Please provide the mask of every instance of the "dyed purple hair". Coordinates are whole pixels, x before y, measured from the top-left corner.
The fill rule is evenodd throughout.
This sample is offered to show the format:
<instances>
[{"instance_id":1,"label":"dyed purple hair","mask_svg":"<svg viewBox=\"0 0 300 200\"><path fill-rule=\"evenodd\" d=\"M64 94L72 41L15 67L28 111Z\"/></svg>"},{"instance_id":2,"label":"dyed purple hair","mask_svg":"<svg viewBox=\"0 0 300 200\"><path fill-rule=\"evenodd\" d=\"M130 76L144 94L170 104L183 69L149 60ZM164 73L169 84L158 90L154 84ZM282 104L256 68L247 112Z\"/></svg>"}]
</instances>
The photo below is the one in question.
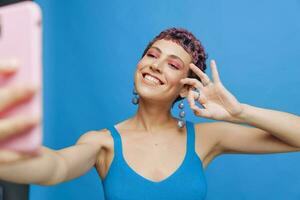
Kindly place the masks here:
<instances>
[{"instance_id":1,"label":"dyed purple hair","mask_svg":"<svg viewBox=\"0 0 300 200\"><path fill-rule=\"evenodd\" d=\"M152 40L147 46L142 55L143 58L145 54L146 54L148 50L152 45L152 44L158 40L164 39L166 40L170 40L178 44L184 48L186 52L190 53L189 54L192 58L192 63L193 63L200 69L205 73L206 67L206 63L207 55L201 43L192 33L185 29L181 28L170 28L163 31ZM201 81L201 79L191 70L189 70L188 77L191 78L195 78ZM183 99L179 95L173 103L172 106L178 101L182 100Z\"/></svg>"}]
</instances>

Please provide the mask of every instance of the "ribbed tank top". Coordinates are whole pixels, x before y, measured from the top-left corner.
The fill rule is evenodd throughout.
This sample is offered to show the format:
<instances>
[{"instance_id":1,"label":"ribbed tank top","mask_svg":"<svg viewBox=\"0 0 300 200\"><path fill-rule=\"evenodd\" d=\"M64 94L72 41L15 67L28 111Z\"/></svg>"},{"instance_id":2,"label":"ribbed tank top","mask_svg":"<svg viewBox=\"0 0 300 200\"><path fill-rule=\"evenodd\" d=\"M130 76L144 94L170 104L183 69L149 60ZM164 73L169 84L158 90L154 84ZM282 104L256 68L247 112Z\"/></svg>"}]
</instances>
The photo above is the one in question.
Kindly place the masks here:
<instances>
[{"instance_id":1,"label":"ribbed tank top","mask_svg":"<svg viewBox=\"0 0 300 200\"><path fill-rule=\"evenodd\" d=\"M176 171L166 178L158 182L147 179L135 172L127 163L123 156L122 147L122 142L120 134L114 126L109 127L108 130L110 131L114 141L114 157L106 176L102 181L105 198L107 200L204 200L206 195L207 187L206 180L201 160L195 152L195 138L194 123L187 121L185 126L187 135L186 146L186 151L184 159Z\"/></svg>"}]
</instances>

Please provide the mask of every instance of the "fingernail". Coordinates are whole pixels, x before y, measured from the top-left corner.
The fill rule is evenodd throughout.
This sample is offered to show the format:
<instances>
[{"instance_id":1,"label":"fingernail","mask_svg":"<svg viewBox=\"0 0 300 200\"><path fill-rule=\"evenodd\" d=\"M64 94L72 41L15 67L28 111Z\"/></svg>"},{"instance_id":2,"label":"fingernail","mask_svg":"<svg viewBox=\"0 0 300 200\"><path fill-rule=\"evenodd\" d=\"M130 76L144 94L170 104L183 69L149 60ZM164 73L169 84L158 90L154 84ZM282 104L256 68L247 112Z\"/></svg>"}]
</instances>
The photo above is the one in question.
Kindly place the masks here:
<instances>
[{"instance_id":1,"label":"fingernail","mask_svg":"<svg viewBox=\"0 0 300 200\"><path fill-rule=\"evenodd\" d=\"M1 66L2 66L8 71L14 71L18 68L19 64L17 60L13 59L8 61L6 62L8 63L2 63Z\"/></svg>"},{"instance_id":2,"label":"fingernail","mask_svg":"<svg viewBox=\"0 0 300 200\"><path fill-rule=\"evenodd\" d=\"M11 60L4 62L0 62L0 66L2 70L0 70L4 72L1 72L5 75L9 75L15 72L17 69L18 68L17 61L13 60Z\"/></svg>"},{"instance_id":3,"label":"fingernail","mask_svg":"<svg viewBox=\"0 0 300 200\"><path fill-rule=\"evenodd\" d=\"M12 68L16 68L20 65L19 64L18 60L14 59L11 59L10 61L9 59L8 66Z\"/></svg>"}]
</instances>

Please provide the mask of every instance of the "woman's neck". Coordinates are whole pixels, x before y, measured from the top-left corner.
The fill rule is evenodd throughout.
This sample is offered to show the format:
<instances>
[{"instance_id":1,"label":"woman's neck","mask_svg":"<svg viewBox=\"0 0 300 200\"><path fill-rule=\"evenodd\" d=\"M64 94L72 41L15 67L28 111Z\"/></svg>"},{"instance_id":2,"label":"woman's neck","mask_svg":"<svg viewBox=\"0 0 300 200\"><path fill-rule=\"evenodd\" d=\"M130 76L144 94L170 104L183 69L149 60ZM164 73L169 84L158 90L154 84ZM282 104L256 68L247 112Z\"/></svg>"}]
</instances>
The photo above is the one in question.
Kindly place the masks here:
<instances>
[{"instance_id":1,"label":"woman's neck","mask_svg":"<svg viewBox=\"0 0 300 200\"><path fill-rule=\"evenodd\" d=\"M140 129L144 130L148 132L156 132L156 130L160 130L163 128L172 127L176 123L176 119L172 116L170 108L170 105L167 105L160 103L159 104L151 102L151 103L143 101L141 101L140 100L138 109L136 114L132 119L135 123L136 124L138 129Z\"/></svg>"}]
</instances>

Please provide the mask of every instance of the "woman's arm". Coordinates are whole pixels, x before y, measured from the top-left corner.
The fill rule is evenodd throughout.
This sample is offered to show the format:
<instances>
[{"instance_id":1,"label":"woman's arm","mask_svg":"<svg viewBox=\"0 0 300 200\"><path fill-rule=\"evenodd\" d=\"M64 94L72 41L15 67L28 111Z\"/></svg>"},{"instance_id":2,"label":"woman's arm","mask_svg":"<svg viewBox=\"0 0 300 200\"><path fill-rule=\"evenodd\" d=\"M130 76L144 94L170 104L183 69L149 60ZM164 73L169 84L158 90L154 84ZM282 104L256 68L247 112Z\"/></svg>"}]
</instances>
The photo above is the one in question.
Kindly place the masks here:
<instances>
[{"instance_id":1,"label":"woman's arm","mask_svg":"<svg viewBox=\"0 0 300 200\"><path fill-rule=\"evenodd\" d=\"M14 163L2 164L0 166L0 179L12 182L21 183L47 185L53 185L81 176L94 166L99 152L103 145L103 140L107 139L107 134L102 133L106 131L92 131L86 133L80 137L76 145L56 151L45 147L42 148L42 154L38 157L21 160Z\"/></svg>"},{"instance_id":2,"label":"woman's arm","mask_svg":"<svg viewBox=\"0 0 300 200\"><path fill-rule=\"evenodd\" d=\"M241 115L231 120L235 123L222 122L214 122L213 134L217 135L213 138L217 138L216 147L220 153L254 153L258 154L269 153L276 153L300 151L300 117L292 114L278 111L255 107L245 104L243 104L244 109ZM255 127L249 127L237 124L236 123L239 123L247 124Z\"/></svg>"},{"instance_id":3,"label":"woman's arm","mask_svg":"<svg viewBox=\"0 0 300 200\"><path fill-rule=\"evenodd\" d=\"M243 110L239 115L235 117L237 123L242 123L247 124L258 128L270 133L277 138L290 145L296 147L300 147L300 117L289 113L273 110L255 107L247 104L242 104Z\"/></svg>"},{"instance_id":4,"label":"woman's arm","mask_svg":"<svg viewBox=\"0 0 300 200\"><path fill-rule=\"evenodd\" d=\"M220 80L216 65L212 60L211 65L212 76L213 80L211 81L208 76L191 63L191 68L200 78L202 82L195 79L187 78L183 79L181 83L190 85L200 90L200 96L194 90L189 90L187 94L191 109L194 111L195 115L222 121L213 123L211 134L214 134L215 142L215 149L219 154L224 153L272 153L296 151L300 151L300 117L292 114L273 110L260 108L240 103L223 85ZM195 101L199 102L204 108L199 108L195 103ZM246 124L255 127L247 127L236 123Z\"/></svg>"},{"instance_id":5,"label":"woman's arm","mask_svg":"<svg viewBox=\"0 0 300 200\"><path fill-rule=\"evenodd\" d=\"M0 149L0 179L18 183L31 183L45 185L52 185L78 177L88 171L95 163L98 155L106 139L110 137L110 134L103 134L108 131L90 131L80 137L77 143L73 146L56 151L42 146L41 153L39 156L26 155L4 149ZM0 114L3 112L16 107L19 103L24 103L34 95L36 91L35 87L29 86L16 86L7 88L9 87L0 88ZM40 118L37 116L18 116L13 117L5 117L0 119L0 141L12 136L19 134L40 123ZM17 70L17 66L8 63L0 59L0 78L13 75Z\"/></svg>"}]
</instances>

